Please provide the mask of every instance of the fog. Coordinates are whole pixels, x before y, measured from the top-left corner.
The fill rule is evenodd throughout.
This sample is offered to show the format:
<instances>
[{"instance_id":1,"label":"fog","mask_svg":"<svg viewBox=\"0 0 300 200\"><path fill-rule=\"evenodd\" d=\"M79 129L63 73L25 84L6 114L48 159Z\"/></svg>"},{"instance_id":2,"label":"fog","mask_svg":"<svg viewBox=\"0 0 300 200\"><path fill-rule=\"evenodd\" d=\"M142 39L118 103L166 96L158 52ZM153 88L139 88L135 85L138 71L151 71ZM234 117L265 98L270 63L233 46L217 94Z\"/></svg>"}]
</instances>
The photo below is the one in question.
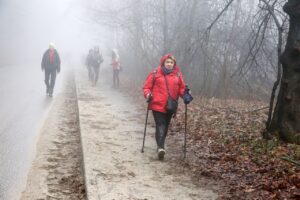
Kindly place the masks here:
<instances>
[{"instance_id":1,"label":"fog","mask_svg":"<svg viewBox=\"0 0 300 200\"><path fill-rule=\"evenodd\" d=\"M33 123L41 123L28 104L35 108L45 100L45 87L41 70L41 59L50 42L54 43L61 58L62 73L56 83L61 82L67 67L83 67L83 62L89 49L95 46L99 46L104 58L104 62L101 66L100 77L112 73L110 63L111 49L118 49L122 66L121 81L125 79L130 80L127 84L140 89L147 74L158 65L161 56L168 52L174 54L186 81L190 85L193 94L208 98L269 100L270 93L277 74L277 61L278 29L266 1L250 0L231 1L217 0L145 0L141 1L131 0L0 0L0 92L2 96L0 100L0 177L2 166L7 167L2 171L9 169L1 158L6 152L1 152L5 145L12 149L11 144L22 143L22 139L13 137L7 130L15 126L22 135L25 131L14 122L21 118L32 117ZM274 1L274 11L283 28L283 41L287 37L288 27L288 19L282 11L284 1ZM41 116L45 109L42 104L37 112ZM20 151L30 148L21 146ZM1 198L1 181L0 183L0 200ZM27 107L27 113L22 111ZM6 141L11 137L11 143ZM30 124L25 120L24 125Z\"/></svg>"},{"instance_id":2,"label":"fog","mask_svg":"<svg viewBox=\"0 0 300 200\"><path fill-rule=\"evenodd\" d=\"M69 59L73 61L77 60L92 46L101 44L103 39L104 31L99 29L98 26L89 19L86 9L85 1L81 0L29 0L25 1L21 0L0 0L0 53L0 65L7 65L31 63L40 63L41 58L43 53L48 47L49 42L53 42L62 57L66 58L63 62Z\"/></svg>"},{"instance_id":3,"label":"fog","mask_svg":"<svg viewBox=\"0 0 300 200\"><path fill-rule=\"evenodd\" d=\"M47 50L50 42L54 43L60 55L62 72L57 79L54 94L57 95L60 91L62 80L68 68L82 67L85 56L89 49L96 45L102 50L103 46L107 46L110 36L109 30L104 29L93 21L88 11L86 1L81 0L0 0L0 91L1 95L0 106L0 199L7 200L18 199L26 183L26 177L34 155L34 150L39 130L48 111L51 99L46 97L45 93L44 76L41 70L41 62L43 53Z\"/></svg>"}]
</instances>

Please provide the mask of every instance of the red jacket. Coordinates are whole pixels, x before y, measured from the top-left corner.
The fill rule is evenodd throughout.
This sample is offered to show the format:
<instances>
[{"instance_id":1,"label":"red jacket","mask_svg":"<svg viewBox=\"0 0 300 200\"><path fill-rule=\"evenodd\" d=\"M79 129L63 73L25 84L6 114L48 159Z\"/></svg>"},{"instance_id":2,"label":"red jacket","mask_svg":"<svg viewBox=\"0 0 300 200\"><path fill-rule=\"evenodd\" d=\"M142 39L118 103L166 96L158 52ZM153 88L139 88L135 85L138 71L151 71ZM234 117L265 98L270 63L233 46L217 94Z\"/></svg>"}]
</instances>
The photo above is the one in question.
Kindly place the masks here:
<instances>
[{"instance_id":1,"label":"red jacket","mask_svg":"<svg viewBox=\"0 0 300 200\"><path fill-rule=\"evenodd\" d=\"M150 103L150 110L158 111L163 113L167 113L165 108L167 103L168 96L168 92L165 79L164 76L166 76L171 97L174 99L178 99L179 96L183 96L184 95L185 85L182 74L179 69L175 62L174 71L167 75L164 74L161 67L170 54L168 54L163 57L162 58L160 62L160 66L155 70L150 73L146 79L143 89L145 99L147 95L147 94L151 93L152 95L152 99ZM155 79L154 81L152 80Z\"/></svg>"}]
</instances>

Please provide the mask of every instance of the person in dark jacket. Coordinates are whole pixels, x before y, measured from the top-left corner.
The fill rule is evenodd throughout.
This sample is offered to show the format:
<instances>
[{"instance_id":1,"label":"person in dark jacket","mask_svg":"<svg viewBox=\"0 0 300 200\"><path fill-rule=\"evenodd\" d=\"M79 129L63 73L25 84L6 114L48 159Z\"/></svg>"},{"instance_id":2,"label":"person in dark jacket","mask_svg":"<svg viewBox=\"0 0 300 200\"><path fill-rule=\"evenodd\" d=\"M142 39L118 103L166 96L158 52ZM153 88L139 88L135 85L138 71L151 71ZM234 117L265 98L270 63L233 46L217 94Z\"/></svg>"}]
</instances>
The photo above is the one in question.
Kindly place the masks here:
<instances>
[{"instance_id":1,"label":"person in dark jacket","mask_svg":"<svg viewBox=\"0 0 300 200\"><path fill-rule=\"evenodd\" d=\"M103 57L99 50L99 47L94 47L92 59L92 67L94 75L93 78L93 85L95 86L97 83L99 75L100 67L101 63L104 61L103 58Z\"/></svg>"},{"instance_id":2,"label":"person in dark jacket","mask_svg":"<svg viewBox=\"0 0 300 200\"><path fill-rule=\"evenodd\" d=\"M45 74L45 81L44 79L46 86L46 93L51 97L52 97L56 79L56 73L59 73L60 71L60 65L61 63L59 55L53 43L49 43L49 48L43 55L41 66L43 72L44 70Z\"/></svg>"},{"instance_id":3,"label":"person in dark jacket","mask_svg":"<svg viewBox=\"0 0 300 200\"><path fill-rule=\"evenodd\" d=\"M86 60L85 64L88 70L88 75L89 81L93 81L93 71L92 67L93 63L93 49L90 49L88 54Z\"/></svg>"},{"instance_id":4,"label":"person in dark jacket","mask_svg":"<svg viewBox=\"0 0 300 200\"><path fill-rule=\"evenodd\" d=\"M153 71L147 77L143 88L144 96L149 104L149 109L153 111L154 118L156 127L155 136L157 145L157 149L158 157L160 160L164 159L165 151L165 141L168 131L168 127L172 117L177 112L173 113L167 110L167 104L169 97L177 101L180 95L183 99L185 95L185 83L181 72L179 68L176 63L176 60L174 56L170 54L166 54L166 55L162 57L160 61L160 65ZM185 104L190 103L184 99ZM176 106L175 110L178 108Z\"/></svg>"}]
</instances>

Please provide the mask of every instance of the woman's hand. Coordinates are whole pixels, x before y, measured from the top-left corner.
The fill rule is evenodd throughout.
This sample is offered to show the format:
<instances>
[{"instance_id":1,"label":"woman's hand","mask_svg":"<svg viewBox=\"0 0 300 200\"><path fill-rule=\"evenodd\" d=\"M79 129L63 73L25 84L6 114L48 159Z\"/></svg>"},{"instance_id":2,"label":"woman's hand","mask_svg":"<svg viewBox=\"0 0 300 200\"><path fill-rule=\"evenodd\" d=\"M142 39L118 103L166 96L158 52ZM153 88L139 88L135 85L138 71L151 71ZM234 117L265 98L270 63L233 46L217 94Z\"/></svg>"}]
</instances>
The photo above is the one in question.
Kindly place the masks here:
<instances>
[{"instance_id":1,"label":"woman's hand","mask_svg":"<svg viewBox=\"0 0 300 200\"><path fill-rule=\"evenodd\" d=\"M193 99L192 95L191 94L190 89L187 87L186 87L183 98L185 104L189 104Z\"/></svg>"},{"instance_id":2,"label":"woman's hand","mask_svg":"<svg viewBox=\"0 0 300 200\"><path fill-rule=\"evenodd\" d=\"M149 92L146 96L147 102L150 102L152 99L152 94L150 93Z\"/></svg>"}]
</instances>

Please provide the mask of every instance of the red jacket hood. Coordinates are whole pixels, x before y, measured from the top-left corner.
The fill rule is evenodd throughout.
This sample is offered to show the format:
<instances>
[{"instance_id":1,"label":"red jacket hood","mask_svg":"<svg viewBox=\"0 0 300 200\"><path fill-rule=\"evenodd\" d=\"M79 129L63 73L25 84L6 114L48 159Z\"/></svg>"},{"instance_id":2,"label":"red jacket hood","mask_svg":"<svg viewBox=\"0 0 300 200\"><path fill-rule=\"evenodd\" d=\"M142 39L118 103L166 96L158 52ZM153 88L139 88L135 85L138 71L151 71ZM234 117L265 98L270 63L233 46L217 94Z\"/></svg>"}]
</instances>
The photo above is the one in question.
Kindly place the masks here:
<instances>
[{"instance_id":1,"label":"red jacket hood","mask_svg":"<svg viewBox=\"0 0 300 200\"><path fill-rule=\"evenodd\" d=\"M171 58L172 56L172 61L174 57L175 58L171 53L169 53L165 55L160 59L160 67L162 67L164 63L167 58ZM176 60L174 60L175 64L174 62L174 71L178 71L179 69L179 67L177 65Z\"/></svg>"}]
</instances>

